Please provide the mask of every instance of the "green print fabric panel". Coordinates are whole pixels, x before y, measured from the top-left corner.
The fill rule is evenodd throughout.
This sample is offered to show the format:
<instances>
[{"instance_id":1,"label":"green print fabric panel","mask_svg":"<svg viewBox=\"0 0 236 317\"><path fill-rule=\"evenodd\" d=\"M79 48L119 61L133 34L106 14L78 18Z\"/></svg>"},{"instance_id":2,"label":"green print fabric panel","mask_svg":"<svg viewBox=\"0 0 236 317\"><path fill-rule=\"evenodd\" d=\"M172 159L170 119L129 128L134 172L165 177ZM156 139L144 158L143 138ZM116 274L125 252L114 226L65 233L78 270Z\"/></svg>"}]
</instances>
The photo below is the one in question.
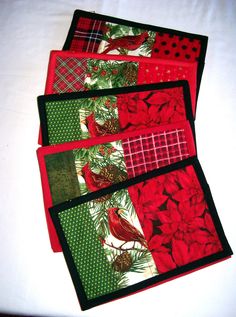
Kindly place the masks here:
<instances>
[{"instance_id":1,"label":"green print fabric panel","mask_svg":"<svg viewBox=\"0 0 236 317\"><path fill-rule=\"evenodd\" d=\"M117 279L113 270L106 257L101 243L98 237L90 214L86 204L75 207L59 213L60 223L63 229L67 243L70 249L77 271L78 272L86 294L88 299L92 299L105 294L115 291L119 288Z\"/></svg>"},{"instance_id":2,"label":"green print fabric panel","mask_svg":"<svg viewBox=\"0 0 236 317\"><path fill-rule=\"evenodd\" d=\"M115 96L104 96L102 97L97 97L74 99L69 100L51 101L46 103L46 115L49 144L58 144L78 140L109 134L114 134L119 132L118 113Z\"/></svg>"},{"instance_id":3,"label":"green print fabric panel","mask_svg":"<svg viewBox=\"0 0 236 317\"><path fill-rule=\"evenodd\" d=\"M65 152L59 153L45 156L45 161L47 170L48 178L53 204L54 205L75 197L80 196L80 191L75 166L74 155L72 151Z\"/></svg>"},{"instance_id":4,"label":"green print fabric panel","mask_svg":"<svg viewBox=\"0 0 236 317\"><path fill-rule=\"evenodd\" d=\"M58 144L62 143L67 142L81 138L81 130L78 124L79 120L79 108L80 106L76 100L65 100L63 101L55 101L46 103L46 112L47 118L48 132L49 144Z\"/></svg>"},{"instance_id":5,"label":"green print fabric panel","mask_svg":"<svg viewBox=\"0 0 236 317\"><path fill-rule=\"evenodd\" d=\"M137 83L138 69L138 63L132 62L127 62L110 60L110 61L95 59L88 59L87 68L87 73L85 77L85 88L91 90L98 89L115 88L135 85Z\"/></svg>"},{"instance_id":6,"label":"green print fabric panel","mask_svg":"<svg viewBox=\"0 0 236 317\"><path fill-rule=\"evenodd\" d=\"M124 154L121 142L118 141L105 144L92 146L88 148L81 148L74 150L56 153L45 156L45 161L50 189L53 205L63 202L68 200L102 188L107 187L113 184L126 180L128 176L127 175L126 166L124 160Z\"/></svg>"}]
</instances>

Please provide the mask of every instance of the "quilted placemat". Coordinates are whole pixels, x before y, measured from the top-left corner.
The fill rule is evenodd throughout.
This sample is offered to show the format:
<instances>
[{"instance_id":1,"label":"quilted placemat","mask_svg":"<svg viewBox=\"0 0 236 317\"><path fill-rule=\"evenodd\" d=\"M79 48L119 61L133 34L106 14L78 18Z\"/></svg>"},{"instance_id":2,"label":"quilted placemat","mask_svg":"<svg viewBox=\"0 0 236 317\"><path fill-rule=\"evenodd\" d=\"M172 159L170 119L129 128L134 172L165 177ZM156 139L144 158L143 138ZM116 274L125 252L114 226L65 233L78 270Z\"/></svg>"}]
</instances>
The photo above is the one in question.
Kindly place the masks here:
<instances>
[{"instance_id":1,"label":"quilted placemat","mask_svg":"<svg viewBox=\"0 0 236 317\"><path fill-rule=\"evenodd\" d=\"M131 294L217 262L230 256L232 251L227 241L214 204L209 187L197 158L191 158L148 173L90 194L69 201L50 208L50 212L62 246L64 254L80 303L82 310Z\"/></svg>"},{"instance_id":2,"label":"quilted placemat","mask_svg":"<svg viewBox=\"0 0 236 317\"><path fill-rule=\"evenodd\" d=\"M49 60L47 80L46 81L45 94L57 94L80 91L98 89L115 88L129 86L139 84L145 84L183 80L187 80L189 84L193 111L195 117L196 91L197 67L197 62L184 62L172 60L167 60L153 58L151 59L144 57L117 55L103 55L91 53L83 53L67 51L52 51Z\"/></svg>"},{"instance_id":3,"label":"quilted placemat","mask_svg":"<svg viewBox=\"0 0 236 317\"><path fill-rule=\"evenodd\" d=\"M38 97L38 102L42 132L42 145L56 144L117 133L127 131L138 130L159 125L183 121L187 119L193 122L191 103L187 81L180 81L178 82L173 82L154 84L112 89L106 89L93 91L48 95Z\"/></svg>"},{"instance_id":4,"label":"quilted placemat","mask_svg":"<svg viewBox=\"0 0 236 317\"><path fill-rule=\"evenodd\" d=\"M129 178L132 178L155 169L183 160L195 155L195 150L194 141L191 128L188 121L183 121L178 123L170 124L153 128L94 138L81 141L67 143L39 148L37 152L41 176L45 209L52 249L56 252L61 250L60 245L55 230L48 213L48 208L54 205L97 190L111 186L116 183L122 182Z\"/></svg>"},{"instance_id":5,"label":"quilted placemat","mask_svg":"<svg viewBox=\"0 0 236 317\"><path fill-rule=\"evenodd\" d=\"M199 90L201 78L203 70L207 45L207 37L201 35L188 33L134 22L80 10L76 10L74 14L67 38L64 45L63 50L109 54L134 55L152 57L163 59L170 59L178 61L184 61L188 62L197 61L198 67L197 85Z\"/></svg>"}]
</instances>

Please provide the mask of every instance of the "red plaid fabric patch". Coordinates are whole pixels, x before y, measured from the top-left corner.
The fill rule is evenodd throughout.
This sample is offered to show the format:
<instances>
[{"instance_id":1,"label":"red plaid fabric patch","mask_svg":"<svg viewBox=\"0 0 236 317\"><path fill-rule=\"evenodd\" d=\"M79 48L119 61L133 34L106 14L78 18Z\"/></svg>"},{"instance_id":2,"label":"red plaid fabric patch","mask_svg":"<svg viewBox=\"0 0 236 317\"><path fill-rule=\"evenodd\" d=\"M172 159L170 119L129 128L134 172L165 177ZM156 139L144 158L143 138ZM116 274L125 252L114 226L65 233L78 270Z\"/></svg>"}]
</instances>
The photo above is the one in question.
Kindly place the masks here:
<instances>
[{"instance_id":1,"label":"red plaid fabric patch","mask_svg":"<svg viewBox=\"0 0 236 317\"><path fill-rule=\"evenodd\" d=\"M87 68L87 59L83 58L84 59L70 58L63 58L58 56L56 59L55 75L54 79L53 88L53 93L57 93L72 92L77 91L84 90L84 85L85 75Z\"/></svg>"},{"instance_id":2,"label":"red plaid fabric patch","mask_svg":"<svg viewBox=\"0 0 236 317\"><path fill-rule=\"evenodd\" d=\"M134 177L141 174L173 163L187 158L189 157L189 152L185 135L185 129L176 129L171 131L166 131L144 135L144 136L128 138L122 141L122 144L124 152L124 157L129 178L130 177Z\"/></svg>"},{"instance_id":3,"label":"red plaid fabric patch","mask_svg":"<svg viewBox=\"0 0 236 317\"><path fill-rule=\"evenodd\" d=\"M71 43L70 50L86 52L97 52L98 50L99 45L102 39L104 26L105 26L105 22L103 21L95 20L87 18L81 17L78 21L77 25L72 42Z\"/></svg>"}]
</instances>

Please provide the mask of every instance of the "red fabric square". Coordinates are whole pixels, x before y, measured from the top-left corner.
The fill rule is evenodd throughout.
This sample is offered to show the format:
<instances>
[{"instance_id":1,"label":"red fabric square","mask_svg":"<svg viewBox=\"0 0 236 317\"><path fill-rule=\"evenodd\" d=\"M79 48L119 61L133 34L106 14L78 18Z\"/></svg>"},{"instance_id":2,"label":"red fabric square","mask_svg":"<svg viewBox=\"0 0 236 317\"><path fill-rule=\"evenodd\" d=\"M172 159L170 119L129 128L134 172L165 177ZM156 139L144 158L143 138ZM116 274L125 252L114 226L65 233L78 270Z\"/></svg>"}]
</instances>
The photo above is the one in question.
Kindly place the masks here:
<instances>
[{"instance_id":1,"label":"red fabric square","mask_svg":"<svg viewBox=\"0 0 236 317\"><path fill-rule=\"evenodd\" d=\"M97 52L100 43L102 39L104 26L105 26L105 22L88 18L80 17L78 21L70 48L70 50L74 51L89 52Z\"/></svg>"},{"instance_id":2,"label":"red fabric square","mask_svg":"<svg viewBox=\"0 0 236 317\"><path fill-rule=\"evenodd\" d=\"M182 36L174 35L163 33L158 32L156 35L155 40L152 51L152 57L177 60L189 62L198 61L200 53L201 45L200 41L196 39L186 38Z\"/></svg>"},{"instance_id":3,"label":"red fabric square","mask_svg":"<svg viewBox=\"0 0 236 317\"><path fill-rule=\"evenodd\" d=\"M157 133L148 134L137 137L128 138L123 140L122 143L127 171L129 177L134 177L160 167L165 166L170 164L187 158L190 154L189 155L188 145L185 137L185 133L184 129L175 129L169 131L169 130Z\"/></svg>"},{"instance_id":4,"label":"red fabric square","mask_svg":"<svg viewBox=\"0 0 236 317\"><path fill-rule=\"evenodd\" d=\"M151 91L139 93L131 93L123 95L122 94L117 96L117 103L119 115L119 119L120 127L121 131L128 131L146 128L156 126L162 124L172 123L184 120L186 119L185 103L184 99L183 90L182 87L172 88L155 91Z\"/></svg>"},{"instance_id":5,"label":"red fabric square","mask_svg":"<svg viewBox=\"0 0 236 317\"><path fill-rule=\"evenodd\" d=\"M128 188L129 194L140 221L145 237L148 243L148 247L151 252L159 273L164 273L197 260L219 252L223 249L213 221L202 189L193 166L190 165L184 168L158 176L135 185Z\"/></svg>"},{"instance_id":6,"label":"red fabric square","mask_svg":"<svg viewBox=\"0 0 236 317\"><path fill-rule=\"evenodd\" d=\"M77 91L84 90L84 81L86 73L87 67L87 59L83 58L82 59L78 59L71 57L63 57L57 56L56 61L55 69L55 73L53 85L53 93L59 93L72 92Z\"/></svg>"}]
</instances>

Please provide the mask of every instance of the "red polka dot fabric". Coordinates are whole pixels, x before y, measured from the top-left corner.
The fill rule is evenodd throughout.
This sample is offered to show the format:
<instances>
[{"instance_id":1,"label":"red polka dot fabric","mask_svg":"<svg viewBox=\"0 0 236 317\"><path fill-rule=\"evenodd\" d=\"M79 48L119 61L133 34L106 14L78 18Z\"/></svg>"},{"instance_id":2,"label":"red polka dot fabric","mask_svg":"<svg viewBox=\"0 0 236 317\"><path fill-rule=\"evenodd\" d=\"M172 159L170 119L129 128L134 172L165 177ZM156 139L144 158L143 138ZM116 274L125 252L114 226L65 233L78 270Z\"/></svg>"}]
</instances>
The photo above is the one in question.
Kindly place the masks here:
<instances>
[{"instance_id":1,"label":"red polka dot fabric","mask_svg":"<svg viewBox=\"0 0 236 317\"><path fill-rule=\"evenodd\" d=\"M199 59L201 44L199 40L190 38L186 38L182 36L160 33L160 32L156 34L155 41L153 47L152 53L152 57L176 60L190 62L198 61Z\"/></svg>"}]
</instances>

